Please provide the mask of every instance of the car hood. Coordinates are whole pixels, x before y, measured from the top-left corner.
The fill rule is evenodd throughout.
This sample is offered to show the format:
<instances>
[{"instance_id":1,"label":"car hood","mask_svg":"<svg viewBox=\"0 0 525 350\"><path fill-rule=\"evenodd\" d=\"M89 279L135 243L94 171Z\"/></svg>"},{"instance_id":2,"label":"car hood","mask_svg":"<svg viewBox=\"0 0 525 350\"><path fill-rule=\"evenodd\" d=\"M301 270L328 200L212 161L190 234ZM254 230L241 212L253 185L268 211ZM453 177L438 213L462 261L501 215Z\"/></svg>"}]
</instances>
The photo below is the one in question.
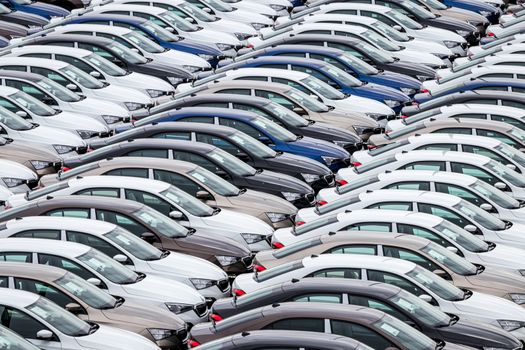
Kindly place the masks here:
<instances>
[{"instance_id":1,"label":"car hood","mask_svg":"<svg viewBox=\"0 0 525 350\"><path fill-rule=\"evenodd\" d=\"M122 285L122 288L131 295L144 298L156 300L163 302L178 302L192 305L204 302L204 297L192 288L182 283L154 276L148 275L142 280L136 283Z\"/></svg>"},{"instance_id":2,"label":"car hood","mask_svg":"<svg viewBox=\"0 0 525 350\"><path fill-rule=\"evenodd\" d=\"M395 114L391 108L384 104L378 101L367 98L360 97L352 95L340 100L335 100L323 99L326 105L338 107L345 111L351 111L363 113L365 111L372 114L391 115Z\"/></svg>"},{"instance_id":3,"label":"car hood","mask_svg":"<svg viewBox=\"0 0 525 350\"><path fill-rule=\"evenodd\" d=\"M406 42L397 42L398 45L406 47L411 50L420 50L423 52L427 52L439 56L444 55L449 56L453 54L451 50L441 43L433 41L429 41L425 39L415 38L411 40Z\"/></svg>"},{"instance_id":4,"label":"car hood","mask_svg":"<svg viewBox=\"0 0 525 350\"><path fill-rule=\"evenodd\" d=\"M188 50L191 51L200 51L210 55L218 56L222 55L222 51L218 49L215 45L208 43L201 43L203 42L193 40L189 38L183 38L183 41L178 42L180 43L174 42L171 44L175 45L180 44L187 48L192 49L194 50Z\"/></svg>"},{"instance_id":5,"label":"car hood","mask_svg":"<svg viewBox=\"0 0 525 350\"><path fill-rule=\"evenodd\" d=\"M139 325L145 328L176 329L184 328L185 323L179 317L167 310L164 313L159 310L152 314L150 306L142 305L136 302L130 305L130 302L124 302L121 306L111 309L100 310L108 319L119 322Z\"/></svg>"},{"instance_id":6,"label":"car hood","mask_svg":"<svg viewBox=\"0 0 525 350\"><path fill-rule=\"evenodd\" d=\"M468 20L479 22L485 24L489 23L488 19L487 18L476 12L463 9L454 7L453 7L442 10L439 12L445 16L451 15L452 18Z\"/></svg>"},{"instance_id":7,"label":"car hood","mask_svg":"<svg viewBox=\"0 0 525 350\"><path fill-rule=\"evenodd\" d=\"M207 254L214 255L244 257L250 255L250 250L244 245L232 239L225 237L223 237L219 240L216 235L198 232L184 238L180 238L177 240L179 245L186 248L191 248L196 253L203 252Z\"/></svg>"},{"instance_id":8,"label":"car hood","mask_svg":"<svg viewBox=\"0 0 525 350\"><path fill-rule=\"evenodd\" d=\"M403 74L392 72L385 71L378 74L377 77L380 78L384 81L396 82L404 87L415 89L417 90L421 88L422 83L418 80L409 76Z\"/></svg>"},{"instance_id":9,"label":"car hood","mask_svg":"<svg viewBox=\"0 0 525 350\"><path fill-rule=\"evenodd\" d=\"M331 170L323 164L315 160L305 157L288 153L282 153L273 158L268 158L264 160L267 162L278 165L287 167L292 166L294 170L301 173L305 173L319 175L329 175L331 172ZM264 173L267 174L266 170Z\"/></svg>"},{"instance_id":10,"label":"car hood","mask_svg":"<svg viewBox=\"0 0 525 350\"><path fill-rule=\"evenodd\" d=\"M46 126L70 130L87 130L99 132L106 132L110 130L105 125L98 121L92 118L81 115L76 113L66 111L62 111L54 116L44 117L47 122Z\"/></svg>"},{"instance_id":11,"label":"car hood","mask_svg":"<svg viewBox=\"0 0 525 350\"><path fill-rule=\"evenodd\" d=\"M130 349L137 350L154 350L158 349L156 345L147 339L137 334L108 326L103 325L99 325L99 329L93 333L85 336L73 337L81 348L99 349L102 348L109 350L126 350Z\"/></svg>"},{"instance_id":12,"label":"car hood","mask_svg":"<svg viewBox=\"0 0 525 350\"><path fill-rule=\"evenodd\" d=\"M180 77L184 77L188 79L193 79L193 74L187 74L182 70L173 64L170 52L173 50L158 54L157 53L154 57L153 61L148 62L141 66L147 67L147 69L156 71L160 73L159 75L164 75L169 76L169 74L173 74L173 76Z\"/></svg>"},{"instance_id":13,"label":"car hood","mask_svg":"<svg viewBox=\"0 0 525 350\"><path fill-rule=\"evenodd\" d=\"M273 20L266 16L261 14L254 11L250 12L245 10L238 9L231 12L228 12L227 15L222 15L218 12L218 16L222 16L223 18L227 18L231 20L236 21L243 22L250 21L250 23L260 23L268 25L273 25Z\"/></svg>"},{"instance_id":14,"label":"car hood","mask_svg":"<svg viewBox=\"0 0 525 350\"><path fill-rule=\"evenodd\" d=\"M331 139L357 143L361 142L360 137L354 133L339 127L337 127L327 123L317 122L311 124L306 127L300 129L322 135L327 135L331 136ZM312 134L309 135L313 136Z\"/></svg>"},{"instance_id":15,"label":"car hood","mask_svg":"<svg viewBox=\"0 0 525 350\"><path fill-rule=\"evenodd\" d=\"M69 131L62 130L54 128L44 126L40 126L33 129L21 131L18 132L29 142L34 142L50 144L58 144L71 146L78 147L82 147L87 145L79 136L74 134Z\"/></svg>"},{"instance_id":16,"label":"car hood","mask_svg":"<svg viewBox=\"0 0 525 350\"><path fill-rule=\"evenodd\" d=\"M500 291L502 296L509 292L516 293L525 293L525 280L522 276L490 267L486 267L482 273L470 276L466 276L466 280L473 286L481 288L485 288L489 286L491 289ZM464 287L468 288L470 287L466 286Z\"/></svg>"},{"instance_id":17,"label":"car hood","mask_svg":"<svg viewBox=\"0 0 525 350\"><path fill-rule=\"evenodd\" d=\"M90 113L88 115L94 116L109 115L121 117L129 117L130 113L123 107L113 102L96 99L89 97L83 99L75 102L68 103L72 110L77 111L82 114Z\"/></svg>"},{"instance_id":18,"label":"car hood","mask_svg":"<svg viewBox=\"0 0 525 350\"><path fill-rule=\"evenodd\" d=\"M42 10L48 12L48 15L53 16L58 16L62 17L67 16L71 13L65 9L58 6L53 5L44 3L42 2L34 2L29 5L25 5L33 9L35 9Z\"/></svg>"},{"instance_id":19,"label":"car hood","mask_svg":"<svg viewBox=\"0 0 525 350\"><path fill-rule=\"evenodd\" d=\"M201 40L205 42L210 42L211 39L215 43L220 43L232 45L236 46L241 44L240 42L234 35L214 30L204 29L192 32L188 35L194 40Z\"/></svg>"},{"instance_id":20,"label":"car hood","mask_svg":"<svg viewBox=\"0 0 525 350\"><path fill-rule=\"evenodd\" d=\"M423 28L416 31L418 38L427 38L430 40L434 40L438 38L443 41L453 41L463 43L467 41L458 34L451 31L439 28L435 28L430 26L427 26Z\"/></svg>"},{"instance_id":21,"label":"car hood","mask_svg":"<svg viewBox=\"0 0 525 350\"><path fill-rule=\"evenodd\" d=\"M410 50L406 48L398 51L394 51L388 52L393 56L398 58L403 61L407 62L420 63L427 65L440 66L444 65L444 63L441 59L434 55L430 53L419 51L414 50Z\"/></svg>"},{"instance_id":22,"label":"car hood","mask_svg":"<svg viewBox=\"0 0 525 350\"><path fill-rule=\"evenodd\" d=\"M229 33L233 31L240 33L254 35L258 35L258 32L251 26L247 24L229 20L221 18L217 21L213 22L206 22L206 26L212 30L225 31Z\"/></svg>"},{"instance_id":23,"label":"car hood","mask_svg":"<svg viewBox=\"0 0 525 350\"><path fill-rule=\"evenodd\" d=\"M476 292L472 292L472 295L466 299L461 301L457 301L453 303L457 310L464 313L473 315L484 315L485 318L489 311L490 313L490 318L495 319L510 319L525 322L525 310L520 306L508 300L499 297Z\"/></svg>"},{"instance_id":24,"label":"car hood","mask_svg":"<svg viewBox=\"0 0 525 350\"><path fill-rule=\"evenodd\" d=\"M4 166L0 167L0 177L22 178L29 180L35 180L39 177L32 171L23 165L15 162L10 162L10 166Z\"/></svg>"},{"instance_id":25,"label":"car hood","mask_svg":"<svg viewBox=\"0 0 525 350\"><path fill-rule=\"evenodd\" d=\"M145 105L152 104L152 101L146 94L134 89L123 87L121 86L109 85L101 89L96 89L92 91L97 94L104 95L105 98L114 99L117 101L132 102L140 103Z\"/></svg>"},{"instance_id":26,"label":"car hood","mask_svg":"<svg viewBox=\"0 0 525 350\"><path fill-rule=\"evenodd\" d=\"M400 101L402 103L410 101L410 98L405 94L397 89L377 84L369 83L356 88L356 89L361 91L365 93L379 95L381 96L381 99Z\"/></svg>"},{"instance_id":27,"label":"car hood","mask_svg":"<svg viewBox=\"0 0 525 350\"><path fill-rule=\"evenodd\" d=\"M199 278L215 280L219 280L227 278L227 274L220 268L214 264L206 260L196 257L190 255L173 252L171 252L168 256L160 260L148 261L147 262L151 269L156 271L170 273L177 275L186 276L192 278ZM183 270L183 273L178 273L174 267Z\"/></svg>"},{"instance_id":28,"label":"car hood","mask_svg":"<svg viewBox=\"0 0 525 350\"><path fill-rule=\"evenodd\" d=\"M15 161L20 162L27 160L37 160L53 162L60 162L61 160L52 147L53 146L45 147L29 142L24 142L23 144L17 143L13 143L5 145L0 147L0 153L2 153L3 159L7 159Z\"/></svg>"},{"instance_id":29,"label":"car hood","mask_svg":"<svg viewBox=\"0 0 525 350\"><path fill-rule=\"evenodd\" d=\"M434 25L434 23L437 25L445 25L447 26L447 30L465 30L471 32L472 32L476 31L476 27L468 23L460 21L460 20L453 18L445 16L435 18L429 20L430 25Z\"/></svg>"},{"instance_id":30,"label":"car hood","mask_svg":"<svg viewBox=\"0 0 525 350\"><path fill-rule=\"evenodd\" d=\"M388 67L396 68L414 72L413 74L418 75L424 76L435 77L436 73L437 72L433 69L429 67L422 64L417 64L399 61L388 63L384 66L386 67L388 71Z\"/></svg>"},{"instance_id":31,"label":"car hood","mask_svg":"<svg viewBox=\"0 0 525 350\"><path fill-rule=\"evenodd\" d=\"M286 192L294 192L298 193L305 194L313 193L313 189L308 185L304 182L298 179L288 175L270 171L264 170L252 176L245 177L245 179L248 183L252 183L257 184L257 187L261 187L267 186L271 187L277 191Z\"/></svg>"},{"instance_id":32,"label":"car hood","mask_svg":"<svg viewBox=\"0 0 525 350\"><path fill-rule=\"evenodd\" d=\"M247 190L238 196L226 197L229 202L236 206L251 209L255 209L262 212L272 212L293 215L297 212L297 209L289 202L277 196L263 192L251 190Z\"/></svg>"},{"instance_id":33,"label":"car hood","mask_svg":"<svg viewBox=\"0 0 525 350\"><path fill-rule=\"evenodd\" d=\"M487 252L479 253L477 255L481 261L491 265L499 265L518 270L519 269L525 269L525 262L519 259L514 258L522 255L519 254L523 254L523 250L515 247L497 244L495 248Z\"/></svg>"},{"instance_id":34,"label":"car hood","mask_svg":"<svg viewBox=\"0 0 525 350\"><path fill-rule=\"evenodd\" d=\"M261 220L253 216L247 214L231 211L227 209L222 209L217 214L201 218L205 222L205 226L209 229L213 230L214 228L236 232L246 232L267 235L273 233L273 228Z\"/></svg>"},{"instance_id":35,"label":"car hood","mask_svg":"<svg viewBox=\"0 0 525 350\"><path fill-rule=\"evenodd\" d=\"M182 66L185 65L190 65L198 67L205 69L210 69L211 65L204 59L194 54L189 53L176 50L169 50L162 53L155 55L165 57L170 60L172 65L174 64ZM196 44L196 48L201 46L206 49L210 49L211 48L203 44ZM218 49L217 52L212 54L220 55L221 53ZM183 43L188 44L185 38Z\"/></svg>"},{"instance_id":36,"label":"car hood","mask_svg":"<svg viewBox=\"0 0 525 350\"><path fill-rule=\"evenodd\" d=\"M10 18L20 20L26 22L28 26L29 25L33 26L37 26L41 27L46 25L50 22L49 21L43 17L33 14L26 12L18 11L14 11L10 13L5 15L2 15L6 17L6 18Z\"/></svg>"},{"instance_id":37,"label":"car hood","mask_svg":"<svg viewBox=\"0 0 525 350\"><path fill-rule=\"evenodd\" d=\"M133 72L132 73L121 77L114 77L122 82L130 85L131 86L135 86L136 82L140 82L140 89L152 89L171 92L174 91L173 86L167 82L159 78L144 74Z\"/></svg>"},{"instance_id":38,"label":"car hood","mask_svg":"<svg viewBox=\"0 0 525 350\"><path fill-rule=\"evenodd\" d=\"M336 157L339 158L347 158L351 155L341 147L329 142L308 137L304 137L292 142L287 142L287 147L291 150L303 151L305 148L310 149L315 152L319 152L323 155Z\"/></svg>"}]
</instances>

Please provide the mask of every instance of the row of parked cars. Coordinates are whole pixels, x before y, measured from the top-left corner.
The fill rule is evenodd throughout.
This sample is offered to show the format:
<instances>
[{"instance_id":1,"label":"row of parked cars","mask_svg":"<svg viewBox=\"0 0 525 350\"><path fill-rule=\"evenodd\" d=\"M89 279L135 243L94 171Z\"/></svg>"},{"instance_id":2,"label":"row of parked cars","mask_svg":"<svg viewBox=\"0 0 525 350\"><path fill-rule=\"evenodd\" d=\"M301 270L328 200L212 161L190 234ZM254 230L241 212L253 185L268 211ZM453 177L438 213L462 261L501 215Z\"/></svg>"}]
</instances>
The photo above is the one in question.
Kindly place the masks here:
<instances>
[{"instance_id":1,"label":"row of parked cars","mask_svg":"<svg viewBox=\"0 0 525 350\"><path fill-rule=\"evenodd\" d=\"M525 7L505 0L97 0L50 0L46 1L0 0L0 171L0 350L181 350L191 348L202 350L369 350L520 350L525 346L525 154Z\"/></svg>"}]
</instances>

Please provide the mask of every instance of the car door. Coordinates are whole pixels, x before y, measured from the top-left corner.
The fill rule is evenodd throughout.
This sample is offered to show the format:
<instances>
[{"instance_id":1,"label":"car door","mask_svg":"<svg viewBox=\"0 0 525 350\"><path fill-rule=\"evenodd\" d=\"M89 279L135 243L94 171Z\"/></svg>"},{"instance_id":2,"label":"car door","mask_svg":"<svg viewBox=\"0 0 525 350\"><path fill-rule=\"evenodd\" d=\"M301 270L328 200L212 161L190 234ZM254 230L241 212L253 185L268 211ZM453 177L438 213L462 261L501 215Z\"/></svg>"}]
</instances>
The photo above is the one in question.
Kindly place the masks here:
<instances>
[{"instance_id":1,"label":"car door","mask_svg":"<svg viewBox=\"0 0 525 350\"><path fill-rule=\"evenodd\" d=\"M392 189L413 190L426 191L430 191L430 182L422 181L399 181L401 182L397 182L384 186L383 189Z\"/></svg>"},{"instance_id":2,"label":"car door","mask_svg":"<svg viewBox=\"0 0 525 350\"><path fill-rule=\"evenodd\" d=\"M479 207L483 204L490 204L485 200L481 197L475 193L461 186L445 183L441 183L435 182L435 191L437 192L444 193L456 196L461 198ZM497 209L493 208L494 209L490 212L497 213Z\"/></svg>"}]
</instances>

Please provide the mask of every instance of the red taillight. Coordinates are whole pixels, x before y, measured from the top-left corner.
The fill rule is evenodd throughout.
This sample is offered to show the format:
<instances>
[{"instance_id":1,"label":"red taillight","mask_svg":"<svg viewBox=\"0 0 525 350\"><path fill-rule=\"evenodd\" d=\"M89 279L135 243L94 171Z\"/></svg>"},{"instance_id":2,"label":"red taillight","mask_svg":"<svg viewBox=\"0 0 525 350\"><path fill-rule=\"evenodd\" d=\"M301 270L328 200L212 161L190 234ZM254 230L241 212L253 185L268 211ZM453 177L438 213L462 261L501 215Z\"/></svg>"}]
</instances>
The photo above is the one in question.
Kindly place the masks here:
<instances>
[{"instance_id":1,"label":"red taillight","mask_svg":"<svg viewBox=\"0 0 525 350\"><path fill-rule=\"evenodd\" d=\"M294 224L297 226L300 226L305 224L305 222L303 221L298 221Z\"/></svg>"},{"instance_id":2,"label":"red taillight","mask_svg":"<svg viewBox=\"0 0 525 350\"><path fill-rule=\"evenodd\" d=\"M355 161L350 163L352 164L351 165L355 167L361 166L362 164L362 163Z\"/></svg>"},{"instance_id":3,"label":"red taillight","mask_svg":"<svg viewBox=\"0 0 525 350\"><path fill-rule=\"evenodd\" d=\"M323 200L321 200L317 202L318 206L323 206L327 204L328 204L328 202Z\"/></svg>"},{"instance_id":4,"label":"red taillight","mask_svg":"<svg viewBox=\"0 0 525 350\"><path fill-rule=\"evenodd\" d=\"M487 32L486 35L490 37L494 37L495 36L494 33L490 32Z\"/></svg>"},{"instance_id":5,"label":"red taillight","mask_svg":"<svg viewBox=\"0 0 525 350\"><path fill-rule=\"evenodd\" d=\"M211 319L216 322L223 320L223 318L219 315L214 313L213 312L210 316Z\"/></svg>"},{"instance_id":6,"label":"red taillight","mask_svg":"<svg viewBox=\"0 0 525 350\"><path fill-rule=\"evenodd\" d=\"M4 210L7 210L12 208L12 206L11 205L6 203L4 206Z\"/></svg>"},{"instance_id":7,"label":"red taillight","mask_svg":"<svg viewBox=\"0 0 525 350\"><path fill-rule=\"evenodd\" d=\"M417 106L420 104L417 102L413 101L412 104L413 106Z\"/></svg>"},{"instance_id":8,"label":"red taillight","mask_svg":"<svg viewBox=\"0 0 525 350\"><path fill-rule=\"evenodd\" d=\"M401 119L405 119L409 117L410 116L405 115L401 115L400 118Z\"/></svg>"},{"instance_id":9,"label":"red taillight","mask_svg":"<svg viewBox=\"0 0 525 350\"><path fill-rule=\"evenodd\" d=\"M343 186L349 183L345 180L336 180L336 182L339 186ZM370 148L370 145L369 146Z\"/></svg>"},{"instance_id":10,"label":"red taillight","mask_svg":"<svg viewBox=\"0 0 525 350\"><path fill-rule=\"evenodd\" d=\"M273 241L272 246L274 249L279 249L284 248L284 245L282 243L278 242L274 242ZM297 222L296 225L298 224ZM303 223L304 225L304 222Z\"/></svg>"},{"instance_id":11,"label":"red taillight","mask_svg":"<svg viewBox=\"0 0 525 350\"><path fill-rule=\"evenodd\" d=\"M255 271L260 272L262 272L266 270L266 268L264 266L260 265L254 265L254 267L253 267Z\"/></svg>"},{"instance_id":12,"label":"red taillight","mask_svg":"<svg viewBox=\"0 0 525 350\"><path fill-rule=\"evenodd\" d=\"M253 49L254 48L253 44L247 44L246 47L247 48Z\"/></svg>"},{"instance_id":13,"label":"red taillight","mask_svg":"<svg viewBox=\"0 0 525 350\"><path fill-rule=\"evenodd\" d=\"M239 297L244 295L247 293L244 290L240 289L235 289L234 287L233 292L234 295Z\"/></svg>"},{"instance_id":14,"label":"red taillight","mask_svg":"<svg viewBox=\"0 0 525 350\"><path fill-rule=\"evenodd\" d=\"M91 148L87 148L87 152L91 152L95 150Z\"/></svg>"},{"instance_id":15,"label":"red taillight","mask_svg":"<svg viewBox=\"0 0 525 350\"><path fill-rule=\"evenodd\" d=\"M66 172L70 170L71 170L71 168L63 166L61 170L63 171L61 172Z\"/></svg>"},{"instance_id":16,"label":"red taillight","mask_svg":"<svg viewBox=\"0 0 525 350\"><path fill-rule=\"evenodd\" d=\"M193 348L199 346L200 344L200 343L192 339L189 339L187 344L189 348Z\"/></svg>"},{"instance_id":17,"label":"red taillight","mask_svg":"<svg viewBox=\"0 0 525 350\"><path fill-rule=\"evenodd\" d=\"M420 90L420 93L429 93L431 92L427 89L424 89Z\"/></svg>"}]
</instances>

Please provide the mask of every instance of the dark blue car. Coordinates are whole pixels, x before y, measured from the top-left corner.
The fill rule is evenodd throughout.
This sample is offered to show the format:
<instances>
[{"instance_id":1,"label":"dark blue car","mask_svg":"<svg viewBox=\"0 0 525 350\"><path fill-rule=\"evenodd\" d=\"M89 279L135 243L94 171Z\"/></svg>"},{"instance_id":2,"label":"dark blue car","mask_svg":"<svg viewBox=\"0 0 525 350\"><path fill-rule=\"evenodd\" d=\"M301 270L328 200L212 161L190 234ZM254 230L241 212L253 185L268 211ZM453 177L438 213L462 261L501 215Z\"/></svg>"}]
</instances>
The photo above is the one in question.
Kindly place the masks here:
<instances>
[{"instance_id":1,"label":"dark blue car","mask_svg":"<svg viewBox=\"0 0 525 350\"><path fill-rule=\"evenodd\" d=\"M69 11L63 8L58 6L37 1L27 0L0 0L0 4L2 4L7 7L13 10L30 13L49 19L53 17L64 17L69 15L71 13Z\"/></svg>"},{"instance_id":2,"label":"dark blue car","mask_svg":"<svg viewBox=\"0 0 525 350\"><path fill-rule=\"evenodd\" d=\"M334 171L347 166L350 154L341 147L329 142L307 137L298 136L269 120L252 112L219 108L207 107L184 107L184 108L172 110L153 115L143 119L136 123L136 126L142 126L152 123L178 121L217 124L231 127L240 130L267 145L274 150L307 157L318 161L327 166Z\"/></svg>"},{"instance_id":3,"label":"dark blue car","mask_svg":"<svg viewBox=\"0 0 525 350\"><path fill-rule=\"evenodd\" d=\"M420 81L407 75L379 70L362 60L339 49L309 45L281 45L260 50L245 55L250 57L273 56L301 57L321 60L333 65L364 82L377 84L397 89L410 96L415 94L420 90L422 85ZM243 57L235 59L238 61Z\"/></svg>"},{"instance_id":4,"label":"dark blue car","mask_svg":"<svg viewBox=\"0 0 525 350\"><path fill-rule=\"evenodd\" d=\"M122 15L102 14L87 14L67 20L64 24L68 23L99 24L115 25L121 27L125 27L138 32L144 35L150 39L156 42L161 46L165 48L197 55L215 65L222 56L222 52L217 48L210 45L199 43L185 38L183 39L174 34L169 32L148 20L142 18Z\"/></svg>"},{"instance_id":5,"label":"dark blue car","mask_svg":"<svg viewBox=\"0 0 525 350\"><path fill-rule=\"evenodd\" d=\"M485 2L477 0L442 0L443 4L449 7L455 7L475 12L480 14L487 18L491 23L497 23L498 20L501 13L501 10L497 7Z\"/></svg>"},{"instance_id":6,"label":"dark blue car","mask_svg":"<svg viewBox=\"0 0 525 350\"><path fill-rule=\"evenodd\" d=\"M346 94L358 96L375 100L385 103L396 112L399 112L403 106L411 101L410 97L397 89L376 84L363 82L331 64L320 60L282 56L264 56L253 59L249 59L231 64L215 70L218 73L233 69L253 67L283 69L303 72L311 75L319 79Z\"/></svg>"},{"instance_id":7,"label":"dark blue car","mask_svg":"<svg viewBox=\"0 0 525 350\"><path fill-rule=\"evenodd\" d=\"M525 81L517 79L508 79L504 80L498 79L491 80L479 79L465 82L458 86L454 86L447 90L441 91L437 94L423 93L417 94L414 98L416 102L421 103L431 100L431 99L459 92L480 90L499 91L506 91L511 92L524 93L524 99L525 97Z\"/></svg>"}]
</instances>

